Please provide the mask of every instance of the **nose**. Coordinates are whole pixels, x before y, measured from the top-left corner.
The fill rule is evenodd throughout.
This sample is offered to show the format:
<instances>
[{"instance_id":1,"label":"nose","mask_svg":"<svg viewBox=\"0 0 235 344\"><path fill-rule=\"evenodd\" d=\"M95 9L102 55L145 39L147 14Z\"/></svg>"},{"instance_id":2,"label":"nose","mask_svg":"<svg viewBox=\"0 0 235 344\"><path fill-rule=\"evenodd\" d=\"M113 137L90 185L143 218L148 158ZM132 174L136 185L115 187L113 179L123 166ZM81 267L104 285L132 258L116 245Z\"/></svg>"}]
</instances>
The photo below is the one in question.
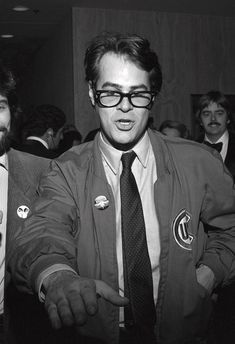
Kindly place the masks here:
<instances>
[{"instance_id":1,"label":"nose","mask_svg":"<svg viewBox=\"0 0 235 344\"><path fill-rule=\"evenodd\" d=\"M131 103L129 101L127 97L128 96L124 96L121 102L119 103L121 104L118 104L117 108L124 112L127 112L133 109L133 107Z\"/></svg>"},{"instance_id":2,"label":"nose","mask_svg":"<svg viewBox=\"0 0 235 344\"><path fill-rule=\"evenodd\" d=\"M216 121L216 116L215 112L211 112L211 121Z\"/></svg>"}]
</instances>

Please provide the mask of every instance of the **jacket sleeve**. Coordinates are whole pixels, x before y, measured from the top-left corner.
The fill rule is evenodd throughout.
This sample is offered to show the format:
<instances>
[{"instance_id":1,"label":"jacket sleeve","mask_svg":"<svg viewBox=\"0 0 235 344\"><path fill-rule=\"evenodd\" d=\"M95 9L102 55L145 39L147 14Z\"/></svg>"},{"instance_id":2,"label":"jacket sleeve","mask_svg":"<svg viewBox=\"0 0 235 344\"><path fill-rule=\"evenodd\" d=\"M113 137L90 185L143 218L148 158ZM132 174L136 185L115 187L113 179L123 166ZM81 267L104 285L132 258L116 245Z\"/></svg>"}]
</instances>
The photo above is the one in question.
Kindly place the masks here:
<instances>
[{"instance_id":1,"label":"jacket sleeve","mask_svg":"<svg viewBox=\"0 0 235 344\"><path fill-rule=\"evenodd\" d=\"M211 268L215 274L217 283L225 285L231 282L235 277L235 190L232 177L220 159L212 159L211 163L207 161L204 166L205 170L204 172L207 177L206 186L206 192L203 203L201 214L201 218L208 232L208 238L205 252L201 262Z\"/></svg>"},{"instance_id":2,"label":"jacket sleeve","mask_svg":"<svg viewBox=\"0 0 235 344\"><path fill-rule=\"evenodd\" d=\"M79 219L79 209L74 198L75 181L73 186L69 181L70 172L64 173L56 162L53 162L51 171L47 175L42 178L40 185L40 197L38 197L32 208L32 213L20 228L16 229L15 236L10 245L9 251L11 254L8 265L8 268L16 285L21 291L34 292L36 287L35 283L40 273L49 267L54 264L64 264L77 271L76 260L76 245L75 241L77 226Z\"/></svg>"}]
</instances>

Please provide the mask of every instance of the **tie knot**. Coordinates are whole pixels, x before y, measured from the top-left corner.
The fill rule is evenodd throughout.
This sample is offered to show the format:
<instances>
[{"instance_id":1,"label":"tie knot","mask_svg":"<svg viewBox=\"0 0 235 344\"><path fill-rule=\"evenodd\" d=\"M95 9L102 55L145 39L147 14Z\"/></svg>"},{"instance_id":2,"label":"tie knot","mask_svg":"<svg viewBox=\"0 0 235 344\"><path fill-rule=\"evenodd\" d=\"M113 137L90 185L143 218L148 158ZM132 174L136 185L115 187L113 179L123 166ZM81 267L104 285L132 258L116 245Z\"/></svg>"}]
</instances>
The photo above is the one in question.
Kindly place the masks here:
<instances>
[{"instance_id":1,"label":"tie knot","mask_svg":"<svg viewBox=\"0 0 235 344\"><path fill-rule=\"evenodd\" d=\"M136 157L136 153L134 151L130 151L130 152L122 154L121 160L122 160L123 167L123 171L125 169L129 169L130 171L133 161L134 161Z\"/></svg>"}]
</instances>

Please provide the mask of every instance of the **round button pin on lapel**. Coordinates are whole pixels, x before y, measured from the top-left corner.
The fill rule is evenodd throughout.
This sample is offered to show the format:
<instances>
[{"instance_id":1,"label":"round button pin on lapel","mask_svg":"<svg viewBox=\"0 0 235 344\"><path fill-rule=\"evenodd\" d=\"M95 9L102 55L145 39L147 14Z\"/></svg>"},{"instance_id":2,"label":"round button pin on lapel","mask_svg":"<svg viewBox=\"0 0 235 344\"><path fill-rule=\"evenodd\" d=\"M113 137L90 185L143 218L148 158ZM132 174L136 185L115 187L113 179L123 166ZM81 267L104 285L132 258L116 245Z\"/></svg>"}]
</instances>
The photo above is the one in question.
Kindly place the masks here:
<instances>
[{"instance_id":1,"label":"round button pin on lapel","mask_svg":"<svg viewBox=\"0 0 235 344\"><path fill-rule=\"evenodd\" d=\"M19 206L17 210L17 214L19 217L24 219L28 217L29 209L27 206L23 205Z\"/></svg>"},{"instance_id":2,"label":"round button pin on lapel","mask_svg":"<svg viewBox=\"0 0 235 344\"><path fill-rule=\"evenodd\" d=\"M101 195L101 196L96 197L95 202L95 207L98 209L102 210L108 207L109 205L109 201L106 197Z\"/></svg>"}]
</instances>

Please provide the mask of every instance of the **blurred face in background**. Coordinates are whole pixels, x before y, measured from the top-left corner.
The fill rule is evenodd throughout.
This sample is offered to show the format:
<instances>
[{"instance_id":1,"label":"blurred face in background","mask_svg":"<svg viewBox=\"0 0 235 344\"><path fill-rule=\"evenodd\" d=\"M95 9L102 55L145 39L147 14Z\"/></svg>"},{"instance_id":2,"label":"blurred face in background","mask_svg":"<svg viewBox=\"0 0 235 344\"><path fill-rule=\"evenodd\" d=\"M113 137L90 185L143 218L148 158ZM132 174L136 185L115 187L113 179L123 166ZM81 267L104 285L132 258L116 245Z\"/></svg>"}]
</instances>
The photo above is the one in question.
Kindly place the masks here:
<instances>
[{"instance_id":1,"label":"blurred face in background","mask_svg":"<svg viewBox=\"0 0 235 344\"><path fill-rule=\"evenodd\" d=\"M213 142L215 142L223 135L227 128L228 123L230 122L226 110L220 105L214 102L211 102L210 104L201 111L200 118L201 124L208 138Z\"/></svg>"},{"instance_id":2,"label":"blurred face in background","mask_svg":"<svg viewBox=\"0 0 235 344\"><path fill-rule=\"evenodd\" d=\"M9 149L10 145L10 127L11 117L10 110L7 99L4 95L3 97L0 93L0 155L2 155Z\"/></svg>"},{"instance_id":3,"label":"blurred face in background","mask_svg":"<svg viewBox=\"0 0 235 344\"><path fill-rule=\"evenodd\" d=\"M174 137L181 137L181 135L179 131L175 128L166 127L163 129L162 130L161 132L163 132L161 133L167 136Z\"/></svg>"}]
</instances>

